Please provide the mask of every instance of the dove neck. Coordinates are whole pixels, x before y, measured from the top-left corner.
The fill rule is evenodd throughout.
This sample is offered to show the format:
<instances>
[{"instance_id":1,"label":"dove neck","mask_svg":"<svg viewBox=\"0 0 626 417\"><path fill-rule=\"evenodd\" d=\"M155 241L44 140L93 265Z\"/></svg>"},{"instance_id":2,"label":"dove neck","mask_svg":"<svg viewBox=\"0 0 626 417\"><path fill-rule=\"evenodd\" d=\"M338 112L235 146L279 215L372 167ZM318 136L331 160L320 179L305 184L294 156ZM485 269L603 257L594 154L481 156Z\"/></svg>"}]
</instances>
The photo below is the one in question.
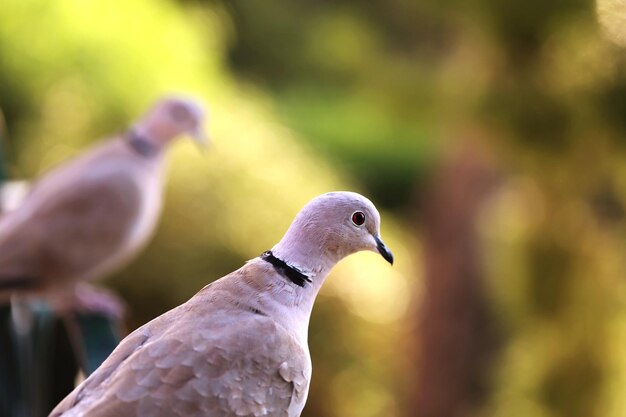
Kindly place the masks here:
<instances>
[{"instance_id":1,"label":"dove neck","mask_svg":"<svg viewBox=\"0 0 626 417\"><path fill-rule=\"evenodd\" d=\"M303 239L299 236L292 236L288 233L282 240L269 251L273 256L286 264L292 269L302 274L308 278L299 286L305 289L312 288L316 293L333 266L341 259L337 256L333 256L323 249L323 245L316 244Z\"/></svg>"},{"instance_id":2,"label":"dove neck","mask_svg":"<svg viewBox=\"0 0 626 417\"><path fill-rule=\"evenodd\" d=\"M139 122L132 127L130 131L134 135L141 138L156 150L161 150L178 132L173 131L171 128L159 123L147 123Z\"/></svg>"},{"instance_id":3,"label":"dove neck","mask_svg":"<svg viewBox=\"0 0 626 417\"><path fill-rule=\"evenodd\" d=\"M304 287L308 283L312 283L311 277L310 279L307 274L306 274L301 271L296 267L290 265L286 262L278 258L270 250L263 253L260 257L264 260L272 265L278 273L290 281L294 284L300 287Z\"/></svg>"},{"instance_id":4,"label":"dove neck","mask_svg":"<svg viewBox=\"0 0 626 417\"><path fill-rule=\"evenodd\" d=\"M159 153L159 147L154 144L150 139L138 133L135 129L131 129L126 135L126 141L133 151L143 157L148 158L153 156Z\"/></svg>"}]
</instances>

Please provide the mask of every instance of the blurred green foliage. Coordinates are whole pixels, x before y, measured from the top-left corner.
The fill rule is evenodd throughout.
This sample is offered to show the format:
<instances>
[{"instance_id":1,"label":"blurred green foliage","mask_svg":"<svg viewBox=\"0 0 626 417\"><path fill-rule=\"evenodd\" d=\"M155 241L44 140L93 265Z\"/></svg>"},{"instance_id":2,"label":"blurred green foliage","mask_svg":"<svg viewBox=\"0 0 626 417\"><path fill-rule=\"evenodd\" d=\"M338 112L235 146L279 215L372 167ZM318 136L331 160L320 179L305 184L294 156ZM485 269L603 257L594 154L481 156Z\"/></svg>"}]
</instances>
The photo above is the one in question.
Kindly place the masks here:
<instances>
[{"instance_id":1,"label":"blurred green foliage","mask_svg":"<svg viewBox=\"0 0 626 417\"><path fill-rule=\"evenodd\" d=\"M200 97L209 105L211 116L207 128L214 141L209 153L202 156L190 142L173 145L165 206L158 233L143 255L128 268L106 282L121 293L130 306L129 328L135 327L189 298L206 284L235 269L276 243L298 210L315 195L338 189L360 190L358 183L340 174L332 164L316 155L280 122L267 95L251 87L240 87L229 73L224 62L229 22L222 9L196 5L182 5L167 0L126 2L8 1L0 9L0 107L7 121L9 166L13 178L33 178L104 136L120 132L160 95L170 92L186 92ZM397 325L410 302L409 280L414 270L410 255L411 241L391 214L383 213L383 236L401 259L392 270L375 254L359 254L336 269L316 311L311 336L316 363L330 365L316 369L316 380L310 399L312 413L318 404L332 412L344 397L372 398L373 403L364 403L376 413L399 407L393 390L402 383L394 379L400 364L383 365L392 348L381 349L370 340L373 333L385 341L401 342L401 333ZM335 381L339 377L360 382L352 387ZM337 322L338 330L326 324ZM341 357L344 363L332 362Z\"/></svg>"},{"instance_id":2,"label":"blurred green foliage","mask_svg":"<svg viewBox=\"0 0 626 417\"><path fill-rule=\"evenodd\" d=\"M483 209L478 226L488 275L489 299L496 314L503 344L495 357L488 399L465 415L527 417L613 417L626 411L626 283L624 202L626 198L626 95L625 6L622 0L496 1L287 1L78 1L5 0L0 10L0 106L5 118L12 176L30 178L79 151L99 137L121 130L159 95L171 91L188 91L204 98L212 109L209 128L215 144L204 158L189 144L174 145L165 209L157 236L140 259L109 281L130 302L132 328L186 299L202 286L273 245L298 209L314 195L337 188L362 191L383 207L383 234L400 262L391 270L372 254L358 254L339 265L320 296L312 318L310 339L315 371L305 416L405 416L404 404L417 368L401 350L409 344L415 325L408 314L424 299L420 285L420 221L417 209L439 156L467 137L476 138L491 149L504 179Z\"/></svg>"},{"instance_id":3,"label":"blurred green foliage","mask_svg":"<svg viewBox=\"0 0 626 417\"><path fill-rule=\"evenodd\" d=\"M620 0L512 1L386 1L290 2L282 0L262 4L243 1L218 3L230 11L236 29L230 53L234 71L273 92L281 116L311 143L355 177L363 180L368 191L394 209L422 199L422 184L428 183L433 158L467 136L485 143L492 151L505 179L485 208L479 223L490 294L502 339L501 353L493 358L491 388L487 401L476 409L463 410L464 415L505 416L616 416L624 414L624 356L625 281L624 202L626 198L624 139L626 135L626 3Z\"/></svg>"}]
</instances>

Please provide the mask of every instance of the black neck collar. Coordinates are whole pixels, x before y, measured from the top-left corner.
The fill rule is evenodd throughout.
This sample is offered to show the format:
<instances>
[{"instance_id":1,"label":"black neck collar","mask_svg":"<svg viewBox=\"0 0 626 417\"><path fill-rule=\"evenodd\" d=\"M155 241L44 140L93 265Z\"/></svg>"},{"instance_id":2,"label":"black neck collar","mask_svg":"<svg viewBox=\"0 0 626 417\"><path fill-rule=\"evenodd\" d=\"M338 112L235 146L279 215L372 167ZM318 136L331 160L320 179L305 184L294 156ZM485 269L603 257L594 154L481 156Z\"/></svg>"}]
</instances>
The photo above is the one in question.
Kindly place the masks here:
<instances>
[{"instance_id":1,"label":"black neck collar","mask_svg":"<svg viewBox=\"0 0 626 417\"><path fill-rule=\"evenodd\" d=\"M133 151L140 155L144 157L149 157L154 155L158 152L158 148L153 144L144 136L137 133L134 129L130 129L126 135L127 142Z\"/></svg>"},{"instance_id":2,"label":"black neck collar","mask_svg":"<svg viewBox=\"0 0 626 417\"><path fill-rule=\"evenodd\" d=\"M260 255L260 258L264 260L273 265L276 271L280 274L288 279L293 283L301 287L305 287L305 282L311 283L312 281L308 276L298 269L294 267L289 265L284 261L274 256L271 250L269 250Z\"/></svg>"}]
</instances>

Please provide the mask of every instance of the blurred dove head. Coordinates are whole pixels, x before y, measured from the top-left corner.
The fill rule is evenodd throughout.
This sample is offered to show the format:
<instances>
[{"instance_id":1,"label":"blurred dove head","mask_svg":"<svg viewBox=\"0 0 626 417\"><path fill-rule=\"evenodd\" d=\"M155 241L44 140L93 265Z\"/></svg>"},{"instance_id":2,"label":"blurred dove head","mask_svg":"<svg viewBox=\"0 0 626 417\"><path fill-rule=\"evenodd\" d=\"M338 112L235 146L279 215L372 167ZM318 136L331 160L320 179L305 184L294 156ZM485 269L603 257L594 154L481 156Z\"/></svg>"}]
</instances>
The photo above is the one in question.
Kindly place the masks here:
<instances>
[{"instance_id":1,"label":"blurred dove head","mask_svg":"<svg viewBox=\"0 0 626 417\"><path fill-rule=\"evenodd\" d=\"M371 201L361 195L351 192L332 192L318 196L308 203L297 215L281 242L274 247L273 251L276 255L296 264L309 263L303 267L313 270L319 269L320 265L310 264L312 259L319 258L322 265L331 266L348 255L364 250L369 250L378 253L391 264L393 264L393 255L383 242L380 236L380 216L376 208Z\"/></svg>"},{"instance_id":2,"label":"blurred dove head","mask_svg":"<svg viewBox=\"0 0 626 417\"><path fill-rule=\"evenodd\" d=\"M188 135L201 146L206 146L208 142L206 134L204 133L203 126L206 115L204 107L197 100L181 97L171 96L164 98L157 102L154 106L134 127L135 132L140 135L153 144L162 146L178 136L184 134Z\"/></svg>"}]
</instances>

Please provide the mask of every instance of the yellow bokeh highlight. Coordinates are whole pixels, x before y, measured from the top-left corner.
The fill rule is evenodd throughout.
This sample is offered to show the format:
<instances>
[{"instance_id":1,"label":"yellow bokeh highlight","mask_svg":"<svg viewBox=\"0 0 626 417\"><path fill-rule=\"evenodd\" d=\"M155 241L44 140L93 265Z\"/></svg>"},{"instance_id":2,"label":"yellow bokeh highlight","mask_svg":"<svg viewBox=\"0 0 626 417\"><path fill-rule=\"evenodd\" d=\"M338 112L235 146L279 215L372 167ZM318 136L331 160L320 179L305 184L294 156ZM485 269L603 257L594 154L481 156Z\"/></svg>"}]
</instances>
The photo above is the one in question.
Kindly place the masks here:
<instances>
[{"instance_id":1,"label":"yellow bokeh highlight","mask_svg":"<svg viewBox=\"0 0 626 417\"><path fill-rule=\"evenodd\" d=\"M619 46L626 47L626 0L596 0L596 8L599 21L607 37Z\"/></svg>"}]
</instances>

